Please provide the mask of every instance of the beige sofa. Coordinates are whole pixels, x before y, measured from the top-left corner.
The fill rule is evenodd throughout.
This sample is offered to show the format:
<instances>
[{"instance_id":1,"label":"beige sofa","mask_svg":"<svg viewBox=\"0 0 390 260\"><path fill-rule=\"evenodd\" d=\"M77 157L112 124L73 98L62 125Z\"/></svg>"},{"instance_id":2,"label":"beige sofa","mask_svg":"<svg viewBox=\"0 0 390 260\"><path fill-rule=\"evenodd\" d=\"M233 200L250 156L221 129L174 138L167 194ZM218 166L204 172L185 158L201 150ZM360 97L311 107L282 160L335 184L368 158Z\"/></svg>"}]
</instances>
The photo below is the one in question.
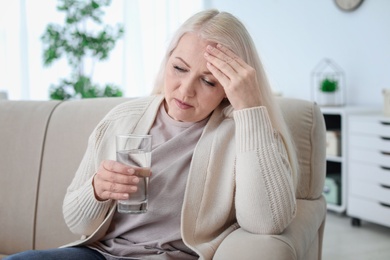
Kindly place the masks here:
<instances>
[{"instance_id":1,"label":"beige sofa","mask_svg":"<svg viewBox=\"0 0 390 260\"><path fill-rule=\"evenodd\" d=\"M43 249L57 247L77 239L67 228L62 217L62 203L65 192L78 166L87 144L87 138L97 123L111 108L128 99L122 98L101 98L61 102L59 101L0 101L0 253L0 257L29 249ZM310 102L280 97L279 102L297 142L300 158L301 167L300 182L297 194L298 202L298 215L282 235L274 236L249 234L240 229L230 234L217 251L215 259L321 259L322 242L326 211L326 204L322 194L325 172L325 129L322 115L318 107Z\"/></svg>"}]
</instances>

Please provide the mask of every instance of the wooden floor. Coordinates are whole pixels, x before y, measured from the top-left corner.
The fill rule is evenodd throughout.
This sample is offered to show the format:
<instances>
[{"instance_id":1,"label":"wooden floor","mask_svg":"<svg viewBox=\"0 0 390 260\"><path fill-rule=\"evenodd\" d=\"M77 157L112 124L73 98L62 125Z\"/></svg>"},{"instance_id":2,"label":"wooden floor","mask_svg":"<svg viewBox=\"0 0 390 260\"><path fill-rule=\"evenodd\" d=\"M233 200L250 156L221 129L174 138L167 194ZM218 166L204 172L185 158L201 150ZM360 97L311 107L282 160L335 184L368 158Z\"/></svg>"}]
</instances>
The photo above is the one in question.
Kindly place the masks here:
<instances>
[{"instance_id":1,"label":"wooden floor","mask_svg":"<svg viewBox=\"0 0 390 260\"><path fill-rule=\"evenodd\" d=\"M323 260L390 260L390 228L364 221L361 221L361 227L351 226L351 218L344 215L332 212L328 212L327 217L324 235L323 248Z\"/></svg>"}]
</instances>

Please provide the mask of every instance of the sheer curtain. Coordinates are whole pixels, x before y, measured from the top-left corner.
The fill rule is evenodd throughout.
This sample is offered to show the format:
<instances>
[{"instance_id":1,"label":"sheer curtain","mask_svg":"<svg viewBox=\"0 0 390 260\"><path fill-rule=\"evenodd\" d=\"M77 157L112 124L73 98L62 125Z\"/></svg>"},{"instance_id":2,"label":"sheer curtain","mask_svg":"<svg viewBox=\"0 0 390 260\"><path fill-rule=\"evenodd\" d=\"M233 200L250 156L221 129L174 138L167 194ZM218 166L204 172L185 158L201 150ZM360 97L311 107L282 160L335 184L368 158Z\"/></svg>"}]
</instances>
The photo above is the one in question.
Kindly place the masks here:
<instances>
[{"instance_id":1,"label":"sheer curtain","mask_svg":"<svg viewBox=\"0 0 390 260\"><path fill-rule=\"evenodd\" d=\"M154 80L164 52L170 38L175 29L190 16L196 12L204 9L207 1L203 0L184 1L180 0L113 0L111 4L105 11L104 21L109 24L123 23L125 27L125 36L117 42L115 49L111 52L108 60L94 65L93 81L102 85L106 83L113 83L119 85L124 91L125 96L141 96L149 94L153 87ZM60 78L67 78L70 74L70 69L65 58L55 62L51 67L44 67L42 61L43 48L40 37L49 23L63 24L64 15L56 10L57 1L49 0L32 1L22 0L0 0L0 92L6 91L9 99L16 100L26 99L31 100L45 100L49 99L48 91L51 84L57 84Z\"/></svg>"}]
</instances>

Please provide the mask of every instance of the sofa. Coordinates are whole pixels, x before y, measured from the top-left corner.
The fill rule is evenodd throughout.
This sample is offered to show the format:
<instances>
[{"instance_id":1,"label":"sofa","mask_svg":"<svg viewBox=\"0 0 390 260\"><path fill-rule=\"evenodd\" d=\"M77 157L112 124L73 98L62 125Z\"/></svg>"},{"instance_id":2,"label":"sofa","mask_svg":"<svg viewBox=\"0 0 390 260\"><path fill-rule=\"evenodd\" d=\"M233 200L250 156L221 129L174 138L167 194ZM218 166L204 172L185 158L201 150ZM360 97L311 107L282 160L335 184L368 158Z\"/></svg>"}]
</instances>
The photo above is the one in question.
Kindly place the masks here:
<instances>
[{"instance_id":1,"label":"sofa","mask_svg":"<svg viewBox=\"0 0 390 260\"><path fill-rule=\"evenodd\" d=\"M106 113L116 105L129 99L127 98L98 98L67 101L0 101L0 229L0 259L7 255L26 250L55 248L80 238L68 230L62 215L62 203L67 187L70 183L85 151L89 134ZM214 259L321 259L322 243L326 212L326 203L322 194L325 176L325 126L323 117L317 105L309 101L281 97L278 101L296 142L300 165L299 183L297 191L297 216L282 235L257 235L248 233L241 229L236 230L226 238L216 252Z\"/></svg>"}]
</instances>

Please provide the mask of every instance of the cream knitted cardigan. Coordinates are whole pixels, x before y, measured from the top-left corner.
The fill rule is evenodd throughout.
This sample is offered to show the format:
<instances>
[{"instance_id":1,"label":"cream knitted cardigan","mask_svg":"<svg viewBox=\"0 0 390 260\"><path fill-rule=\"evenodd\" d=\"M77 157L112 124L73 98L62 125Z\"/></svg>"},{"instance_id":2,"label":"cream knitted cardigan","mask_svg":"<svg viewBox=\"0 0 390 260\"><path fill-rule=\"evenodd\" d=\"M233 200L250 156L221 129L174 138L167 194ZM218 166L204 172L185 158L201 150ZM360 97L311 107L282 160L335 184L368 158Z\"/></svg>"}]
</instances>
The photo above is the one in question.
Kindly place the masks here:
<instances>
[{"instance_id":1,"label":"cream knitted cardigan","mask_svg":"<svg viewBox=\"0 0 390 260\"><path fill-rule=\"evenodd\" d=\"M182 223L181 230L183 241L203 259L211 259L223 239L230 233L239 227L251 233L262 234L279 234L287 227L295 215L296 207L295 192L286 151L280 137L273 129L265 106L235 111L229 106L220 106L213 112L194 151L193 158L188 177L182 211ZM100 239L105 234L116 209L115 201L100 202L95 199L91 180L103 159L115 159L114 135L120 133L130 133L147 134L152 125L163 97L158 95L134 100L119 105L108 113L106 117L101 121L90 136L87 150L65 197L63 205L63 213L66 222L72 232L82 235L82 239L65 246L86 245Z\"/></svg>"}]
</instances>

